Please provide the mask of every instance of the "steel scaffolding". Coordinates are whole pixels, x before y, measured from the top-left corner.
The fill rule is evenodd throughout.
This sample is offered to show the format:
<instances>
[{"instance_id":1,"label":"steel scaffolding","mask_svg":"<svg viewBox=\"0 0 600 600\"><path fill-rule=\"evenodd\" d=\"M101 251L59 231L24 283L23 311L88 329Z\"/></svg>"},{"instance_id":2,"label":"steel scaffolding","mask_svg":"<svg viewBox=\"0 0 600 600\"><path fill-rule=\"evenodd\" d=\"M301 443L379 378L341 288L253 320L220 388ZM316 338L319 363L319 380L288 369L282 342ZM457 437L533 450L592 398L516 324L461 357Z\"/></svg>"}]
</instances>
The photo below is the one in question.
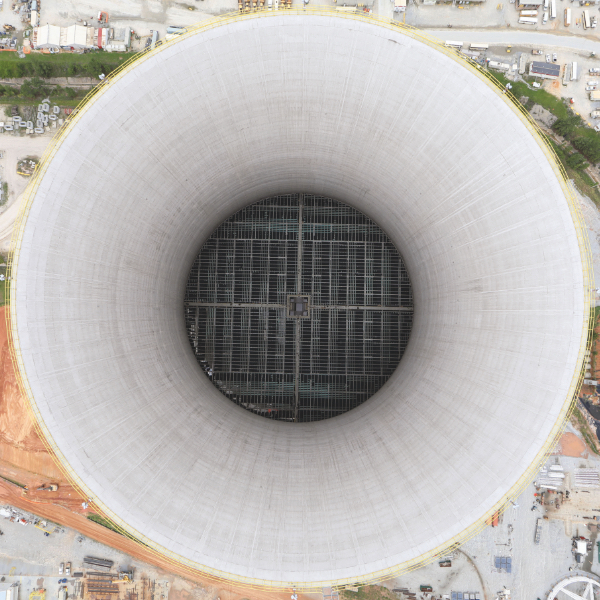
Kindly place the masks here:
<instances>
[{"instance_id":1,"label":"steel scaffolding","mask_svg":"<svg viewBox=\"0 0 600 600\"><path fill-rule=\"evenodd\" d=\"M326 197L304 194L287 194L266 199L243 209L224 222L205 243L190 272L186 291L185 312L189 341L202 368L217 388L239 406L273 419L301 422L320 420L341 414L363 403L381 387L396 368L407 345L412 324L412 292L406 267L392 242L376 224L354 208ZM288 308L288 302L309 302L297 312Z\"/></svg>"}]
</instances>

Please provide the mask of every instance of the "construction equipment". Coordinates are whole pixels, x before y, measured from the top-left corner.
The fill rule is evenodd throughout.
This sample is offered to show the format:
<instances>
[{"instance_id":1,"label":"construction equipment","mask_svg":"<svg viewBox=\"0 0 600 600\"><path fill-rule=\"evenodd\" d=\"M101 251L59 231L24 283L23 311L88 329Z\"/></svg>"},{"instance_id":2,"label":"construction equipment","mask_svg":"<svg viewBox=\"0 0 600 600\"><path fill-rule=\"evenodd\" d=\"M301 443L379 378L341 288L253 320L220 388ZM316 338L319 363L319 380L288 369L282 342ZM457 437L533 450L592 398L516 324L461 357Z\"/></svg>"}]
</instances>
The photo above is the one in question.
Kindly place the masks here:
<instances>
[{"instance_id":1,"label":"construction equipment","mask_svg":"<svg viewBox=\"0 0 600 600\"><path fill-rule=\"evenodd\" d=\"M46 529L45 528L45 527L38 523L39 524L34 523L34 526L40 530L43 531L45 536L48 537L49 537L52 532ZM40 523L44 523L45 525L45 521Z\"/></svg>"},{"instance_id":2,"label":"construction equipment","mask_svg":"<svg viewBox=\"0 0 600 600\"><path fill-rule=\"evenodd\" d=\"M9 24L4 24L3 27L6 32L14 31L15 29L15 27Z\"/></svg>"},{"instance_id":3,"label":"construction equipment","mask_svg":"<svg viewBox=\"0 0 600 600\"><path fill-rule=\"evenodd\" d=\"M37 488L37 491L50 491L54 492L58 491L58 485L56 484L49 484L47 487L44 483L43 485Z\"/></svg>"}]
</instances>

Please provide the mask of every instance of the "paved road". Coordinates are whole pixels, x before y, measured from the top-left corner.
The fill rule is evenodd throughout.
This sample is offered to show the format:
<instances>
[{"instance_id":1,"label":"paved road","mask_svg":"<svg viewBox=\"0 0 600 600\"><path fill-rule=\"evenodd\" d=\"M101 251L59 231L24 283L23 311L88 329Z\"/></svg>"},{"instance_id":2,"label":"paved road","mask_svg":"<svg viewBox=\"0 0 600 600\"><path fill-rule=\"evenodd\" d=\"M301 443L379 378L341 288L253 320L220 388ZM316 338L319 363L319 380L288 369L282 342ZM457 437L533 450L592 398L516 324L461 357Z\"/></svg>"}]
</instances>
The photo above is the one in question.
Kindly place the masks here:
<instances>
[{"instance_id":1,"label":"paved road","mask_svg":"<svg viewBox=\"0 0 600 600\"><path fill-rule=\"evenodd\" d=\"M444 40L450 39L455 41L474 42L502 45L506 44L530 46L551 46L559 48L568 48L585 51L595 51L600 57L600 41L577 36L559 35L539 32L514 30L509 29L503 30L463 30L452 27L444 30L423 28L426 32Z\"/></svg>"}]
</instances>

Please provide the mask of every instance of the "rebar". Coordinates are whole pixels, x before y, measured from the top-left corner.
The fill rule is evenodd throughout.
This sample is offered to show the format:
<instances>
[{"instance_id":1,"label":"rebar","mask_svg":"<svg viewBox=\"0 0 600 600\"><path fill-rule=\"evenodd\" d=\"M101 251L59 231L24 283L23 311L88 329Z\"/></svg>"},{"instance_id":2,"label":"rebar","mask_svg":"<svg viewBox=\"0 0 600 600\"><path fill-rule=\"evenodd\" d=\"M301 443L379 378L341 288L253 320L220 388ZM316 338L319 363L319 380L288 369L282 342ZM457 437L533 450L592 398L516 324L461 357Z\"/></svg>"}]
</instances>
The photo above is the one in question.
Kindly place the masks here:
<instances>
[{"instance_id":1,"label":"rebar","mask_svg":"<svg viewBox=\"0 0 600 600\"><path fill-rule=\"evenodd\" d=\"M298 422L315 421L335 416L362 404L382 386L396 368L407 345L412 324L412 293L407 270L395 246L380 227L356 209L330 198L306 194L289 194L264 199L243 209L224 222L205 243L190 272L186 290L185 311L189 339L198 361L214 385L236 404L268 418ZM309 307L306 317L287 310L287 304L296 294L308 299Z\"/></svg>"}]
</instances>

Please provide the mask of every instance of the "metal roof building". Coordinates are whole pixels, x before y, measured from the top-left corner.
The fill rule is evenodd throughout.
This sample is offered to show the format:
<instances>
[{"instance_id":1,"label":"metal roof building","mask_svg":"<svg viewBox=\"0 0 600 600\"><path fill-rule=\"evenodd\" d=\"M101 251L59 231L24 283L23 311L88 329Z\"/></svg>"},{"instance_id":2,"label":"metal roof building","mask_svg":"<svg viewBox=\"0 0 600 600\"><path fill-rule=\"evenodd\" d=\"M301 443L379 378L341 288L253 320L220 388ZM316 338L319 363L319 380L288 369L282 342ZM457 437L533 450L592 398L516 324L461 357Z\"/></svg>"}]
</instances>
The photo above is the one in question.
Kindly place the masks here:
<instances>
[{"instance_id":1,"label":"metal roof building","mask_svg":"<svg viewBox=\"0 0 600 600\"><path fill-rule=\"evenodd\" d=\"M35 47L43 49L56 48L60 47L61 30L60 26L48 25L37 27L37 34Z\"/></svg>"},{"instance_id":2,"label":"metal roof building","mask_svg":"<svg viewBox=\"0 0 600 600\"><path fill-rule=\"evenodd\" d=\"M552 79L556 79L560 77L560 73L561 67L559 64L546 62L532 61L530 65L529 75L536 76L543 78Z\"/></svg>"},{"instance_id":3,"label":"metal roof building","mask_svg":"<svg viewBox=\"0 0 600 600\"><path fill-rule=\"evenodd\" d=\"M579 381L586 347L590 288L585 232L566 184L533 125L507 97L464 59L411 29L357 15L294 9L207 21L113 75L65 127L29 189L14 243L10 314L15 356L25 391L49 444L94 506L148 546L191 569L246 584L289 589L379 580L425 561L473 534L531 479L560 431ZM385 384L362 405L333 418L305 423L269 420L233 404L200 367L189 342L184 303L190 270L203 245L223 222L252 203L287 193L331 198L357 210L381 228L402 257L411 281L414 306L412 330L402 359ZM279 254L262 245L273 285L308 308L289 327L312 327L315 291L294 288L295 275L277 269ZM312 243L333 226L316 203L310 223L299 200L292 233L280 216L277 235L292 238L300 230ZM364 289L387 276L360 260ZM365 329L374 326L367 307L349 307L363 312ZM255 310L256 321L269 320L269 306ZM197 286L230 284L199 277ZM229 270L230 279L248 255L247 251ZM344 289L358 285L349 277Z\"/></svg>"}]
</instances>

